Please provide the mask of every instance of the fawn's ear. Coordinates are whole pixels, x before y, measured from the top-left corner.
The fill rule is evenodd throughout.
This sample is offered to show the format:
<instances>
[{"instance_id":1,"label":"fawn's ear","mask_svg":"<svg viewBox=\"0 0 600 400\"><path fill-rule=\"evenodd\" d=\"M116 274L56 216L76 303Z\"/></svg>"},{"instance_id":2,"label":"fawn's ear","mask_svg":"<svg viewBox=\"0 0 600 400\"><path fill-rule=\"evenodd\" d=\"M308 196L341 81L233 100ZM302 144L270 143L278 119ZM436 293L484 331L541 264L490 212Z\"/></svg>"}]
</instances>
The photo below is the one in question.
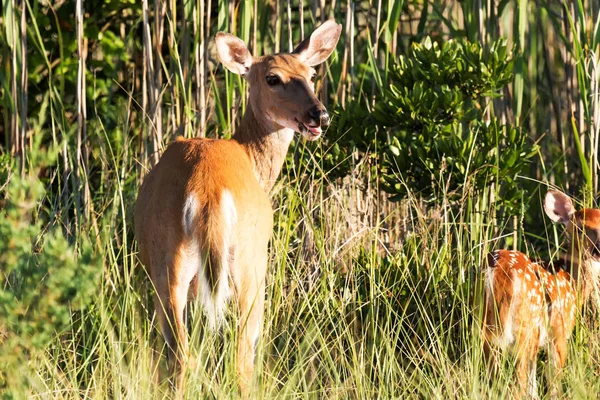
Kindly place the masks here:
<instances>
[{"instance_id":1,"label":"fawn's ear","mask_svg":"<svg viewBox=\"0 0 600 400\"><path fill-rule=\"evenodd\" d=\"M333 20L328 20L313 32L310 37L301 42L292 53L297 55L300 61L310 66L314 66L322 63L331 55L335 48L340 37L342 27Z\"/></svg>"},{"instance_id":2,"label":"fawn's ear","mask_svg":"<svg viewBox=\"0 0 600 400\"><path fill-rule=\"evenodd\" d=\"M561 191L551 190L546 193L544 204L544 209L549 218L554 222L559 222L565 224L570 221L572 216L575 212L571 199Z\"/></svg>"},{"instance_id":3,"label":"fawn's ear","mask_svg":"<svg viewBox=\"0 0 600 400\"><path fill-rule=\"evenodd\" d=\"M252 56L247 48L246 44L240 39L233 35L226 33L220 32L216 35L215 40L218 56L220 60L227 69L232 72L240 75L245 76L249 71L253 61Z\"/></svg>"}]
</instances>

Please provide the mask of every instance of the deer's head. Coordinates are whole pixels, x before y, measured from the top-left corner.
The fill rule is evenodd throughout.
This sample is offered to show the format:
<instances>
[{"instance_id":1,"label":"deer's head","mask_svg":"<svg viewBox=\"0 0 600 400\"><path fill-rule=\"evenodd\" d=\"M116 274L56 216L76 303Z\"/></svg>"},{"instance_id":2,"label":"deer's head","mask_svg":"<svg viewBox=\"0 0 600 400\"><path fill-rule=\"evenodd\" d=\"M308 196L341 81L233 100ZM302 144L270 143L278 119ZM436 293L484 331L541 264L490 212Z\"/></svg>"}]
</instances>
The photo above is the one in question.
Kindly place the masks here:
<instances>
[{"instance_id":1,"label":"deer's head","mask_svg":"<svg viewBox=\"0 0 600 400\"><path fill-rule=\"evenodd\" d=\"M242 40L230 34L218 33L215 40L218 54L221 61L229 71L243 76L250 83L249 96L249 104L257 120L273 129L289 128L304 135L309 140L315 140L321 136L323 128L328 128L330 121L329 114L314 92L315 66L325 61L331 54L335 48L341 34L341 25L329 20L316 29L309 38L300 43L292 53L285 53L260 57L253 57Z\"/></svg>"},{"instance_id":2,"label":"deer's head","mask_svg":"<svg viewBox=\"0 0 600 400\"><path fill-rule=\"evenodd\" d=\"M600 271L600 210L588 208L576 211L570 198L562 192L551 190L546 195L544 203L545 212L552 221L564 224L568 237L568 249L567 256L576 262L584 262L589 269L591 273L597 276Z\"/></svg>"}]
</instances>

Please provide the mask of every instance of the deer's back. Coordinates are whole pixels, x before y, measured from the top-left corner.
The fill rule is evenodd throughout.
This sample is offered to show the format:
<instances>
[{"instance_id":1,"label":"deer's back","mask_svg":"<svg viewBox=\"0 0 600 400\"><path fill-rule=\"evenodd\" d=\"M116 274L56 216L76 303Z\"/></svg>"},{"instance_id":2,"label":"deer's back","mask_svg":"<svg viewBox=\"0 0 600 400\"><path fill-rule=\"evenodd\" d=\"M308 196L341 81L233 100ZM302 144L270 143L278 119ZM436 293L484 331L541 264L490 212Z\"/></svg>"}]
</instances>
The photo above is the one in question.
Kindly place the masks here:
<instances>
[{"instance_id":1,"label":"deer's back","mask_svg":"<svg viewBox=\"0 0 600 400\"><path fill-rule=\"evenodd\" d=\"M272 226L272 208L268 196L261 187L253 171L249 156L235 140L207 139L179 139L170 145L160 159L159 163L149 172L141 187L135 207L135 228L140 248L140 258L145 265L149 265L153 249L159 249L166 254L178 247L186 235L185 218L184 214L189 208L190 199L193 199L195 210L203 210L198 221L200 231L211 216L219 215L224 191L233 200L236 216L236 227L253 227L257 235L268 235ZM234 236L244 234L234 229Z\"/></svg>"}]
</instances>

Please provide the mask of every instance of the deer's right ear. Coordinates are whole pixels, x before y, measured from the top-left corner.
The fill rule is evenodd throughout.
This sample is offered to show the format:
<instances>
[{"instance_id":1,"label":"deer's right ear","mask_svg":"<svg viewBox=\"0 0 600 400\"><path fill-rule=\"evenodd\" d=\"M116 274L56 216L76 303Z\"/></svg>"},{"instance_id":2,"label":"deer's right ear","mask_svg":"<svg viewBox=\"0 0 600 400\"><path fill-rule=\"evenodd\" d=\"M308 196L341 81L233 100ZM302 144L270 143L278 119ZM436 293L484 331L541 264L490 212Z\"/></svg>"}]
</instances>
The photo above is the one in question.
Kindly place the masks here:
<instances>
[{"instance_id":1,"label":"deer's right ear","mask_svg":"<svg viewBox=\"0 0 600 400\"><path fill-rule=\"evenodd\" d=\"M544 209L549 218L554 222L559 222L565 224L570 221L572 216L575 212L571 199L561 191L551 190L546 193L544 204Z\"/></svg>"},{"instance_id":2,"label":"deer's right ear","mask_svg":"<svg viewBox=\"0 0 600 400\"><path fill-rule=\"evenodd\" d=\"M246 44L240 39L233 35L221 32L218 32L215 38L215 42L219 59L228 70L239 75L245 76L249 71L253 61L252 56L247 48Z\"/></svg>"}]
</instances>

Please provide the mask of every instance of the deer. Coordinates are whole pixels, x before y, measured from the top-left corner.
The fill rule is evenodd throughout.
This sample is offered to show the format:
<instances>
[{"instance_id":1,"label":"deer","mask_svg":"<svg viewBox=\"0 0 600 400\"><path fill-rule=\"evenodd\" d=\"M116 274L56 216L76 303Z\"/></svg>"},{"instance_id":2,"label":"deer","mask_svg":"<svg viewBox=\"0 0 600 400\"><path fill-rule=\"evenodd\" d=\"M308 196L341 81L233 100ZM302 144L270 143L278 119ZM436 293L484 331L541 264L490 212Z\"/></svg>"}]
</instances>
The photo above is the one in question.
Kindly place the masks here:
<instances>
[{"instance_id":1,"label":"deer","mask_svg":"<svg viewBox=\"0 0 600 400\"><path fill-rule=\"evenodd\" d=\"M536 363L538 353L542 347L546 347L552 368L548 370L548 382L552 387L551 396L556 397L560 390L560 378L567 359L567 343L574 329L577 311L586 303L595 287L600 271L600 210L587 208L576 211L570 198L560 191L548 190L543 205L546 214L553 222L563 224L566 232L566 252L554 261L535 261L519 251L498 250L488 254L484 274L483 343L484 354L492 371L496 368L494 352L511 350L515 353L518 389L517 397L522 397L525 393L532 398L537 398Z\"/></svg>"},{"instance_id":2,"label":"deer","mask_svg":"<svg viewBox=\"0 0 600 400\"><path fill-rule=\"evenodd\" d=\"M341 25L331 20L325 22L291 52L254 57L242 40L231 34L220 32L215 37L217 55L226 69L243 77L249 83L248 106L231 140L205 138L177 139L165 151L142 183L135 206L134 221L140 260L146 268L155 290L154 303L159 327L166 344L169 373L176 389L181 388L189 355L188 333L183 313L189 301L197 301L206 317L208 327L214 329L220 325L229 299L235 301L239 315L236 366L238 386L244 399L249 396L256 349L263 325L268 254L268 245L273 231L273 210L269 194L283 166L287 152L296 131L309 141L317 140L330 123L329 113L314 93L315 67L328 59L335 49L341 33Z\"/></svg>"}]
</instances>

